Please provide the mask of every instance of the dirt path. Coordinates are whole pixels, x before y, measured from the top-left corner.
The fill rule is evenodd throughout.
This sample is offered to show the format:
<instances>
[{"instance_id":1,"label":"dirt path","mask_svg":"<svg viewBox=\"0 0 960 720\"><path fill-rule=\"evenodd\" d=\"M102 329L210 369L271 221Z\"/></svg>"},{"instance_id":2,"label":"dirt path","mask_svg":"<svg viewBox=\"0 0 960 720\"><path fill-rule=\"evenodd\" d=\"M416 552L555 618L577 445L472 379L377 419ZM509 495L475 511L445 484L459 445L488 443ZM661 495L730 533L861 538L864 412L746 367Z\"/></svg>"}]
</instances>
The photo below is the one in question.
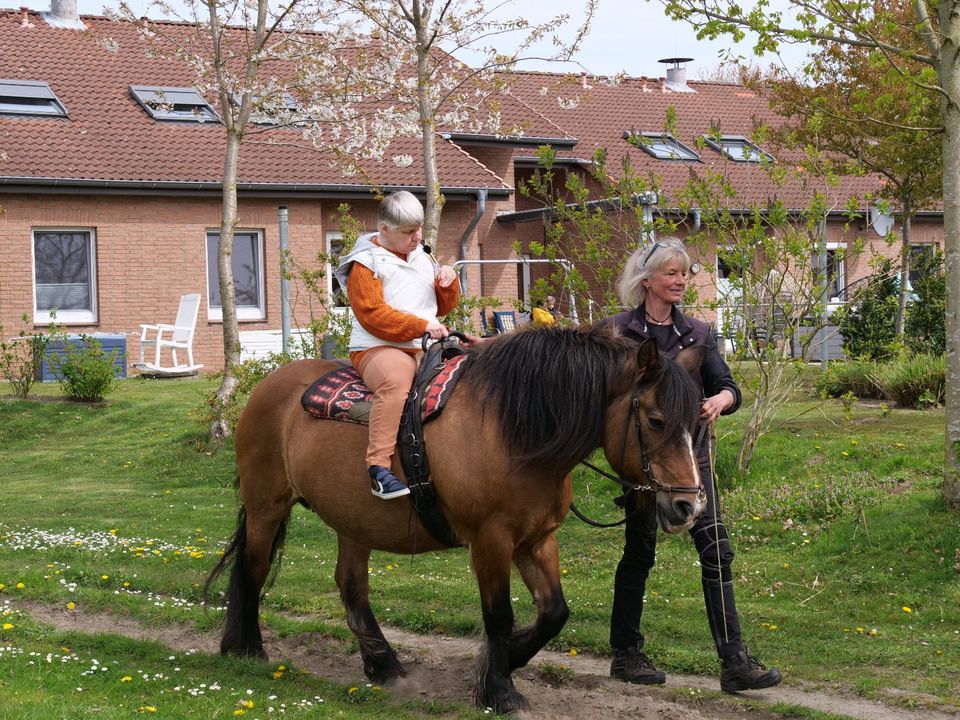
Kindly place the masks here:
<instances>
[{"instance_id":1,"label":"dirt path","mask_svg":"<svg viewBox=\"0 0 960 720\"><path fill-rule=\"evenodd\" d=\"M765 711L748 709L732 698L702 697L696 690L718 691L718 680L714 677L670 675L665 689L632 686L608 678L609 660L586 654L573 656L542 650L532 663L514 675L518 689L529 699L532 708L522 716L530 720L580 720L584 718L654 720L763 720L773 717ZM472 667L480 645L477 639L418 635L387 627L384 633L398 651L410 674L389 689L394 697L434 699L471 704ZM792 684L742 695L762 705L793 704L860 720L960 720L960 713L935 705L932 698L917 694L909 696L915 706L928 707L920 711ZM95 633L109 633L157 641L179 651L194 649L215 654L219 640L217 633L200 633L190 626L178 625L156 628L122 616L63 610L36 603L14 603L13 607L59 629ZM333 682L347 684L364 680L358 654L345 654L339 642L312 632L280 639L265 629L265 646L273 660L289 660L301 668ZM560 681L551 685L542 669L544 663L570 668Z\"/></svg>"}]
</instances>

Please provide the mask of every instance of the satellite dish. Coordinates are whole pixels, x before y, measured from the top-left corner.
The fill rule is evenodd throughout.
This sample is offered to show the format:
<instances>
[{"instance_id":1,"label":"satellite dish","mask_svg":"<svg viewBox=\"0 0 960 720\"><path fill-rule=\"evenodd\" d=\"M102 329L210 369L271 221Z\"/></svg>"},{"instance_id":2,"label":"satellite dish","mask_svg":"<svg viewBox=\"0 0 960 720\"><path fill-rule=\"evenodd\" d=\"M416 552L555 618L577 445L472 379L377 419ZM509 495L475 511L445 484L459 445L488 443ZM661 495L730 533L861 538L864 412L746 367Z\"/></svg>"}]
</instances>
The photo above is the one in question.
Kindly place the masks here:
<instances>
[{"instance_id":1,"label":"satellite dish","mask_svg":"<svg viewBox=\"0 0 960 720\"><path fill-rule=\"evenodd\" d=\"M878 207L870 207L869 210L870 223L874 231L881 237L886 237L894 226L895 220L891 214L883 213Z\"/></svg>"}]
</instances>

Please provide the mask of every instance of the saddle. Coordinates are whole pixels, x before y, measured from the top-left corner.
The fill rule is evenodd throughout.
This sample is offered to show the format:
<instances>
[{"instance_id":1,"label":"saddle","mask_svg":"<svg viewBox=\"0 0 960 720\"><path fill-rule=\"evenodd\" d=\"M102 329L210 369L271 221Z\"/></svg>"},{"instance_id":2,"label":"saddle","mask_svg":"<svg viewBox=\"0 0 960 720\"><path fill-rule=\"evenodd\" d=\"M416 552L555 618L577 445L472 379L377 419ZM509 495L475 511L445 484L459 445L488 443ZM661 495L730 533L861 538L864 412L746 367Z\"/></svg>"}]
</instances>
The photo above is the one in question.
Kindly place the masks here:
<instances>
[{"instance_id":1,"label":"saddle","mask_svg":"<svg viewBox=\"0 0 960 720\"><path fill-rule=\"evenodd\" d=\"M423 424L440 416L459 379L462 362L466 357L466 351L459 343L460 333L453 333L449 337L435 343L427 349L419 365L403 411L397 442L398 453L411 492L409 497L423 525L435 539L449 547L456 547L461 545L440 510L434 485L430 479L430 472L423 435ZM373 395L352 366L344 366L331 371L314 381L301 397L301 405L314 417L367 425Z\"/></svg>"}]
</instances>

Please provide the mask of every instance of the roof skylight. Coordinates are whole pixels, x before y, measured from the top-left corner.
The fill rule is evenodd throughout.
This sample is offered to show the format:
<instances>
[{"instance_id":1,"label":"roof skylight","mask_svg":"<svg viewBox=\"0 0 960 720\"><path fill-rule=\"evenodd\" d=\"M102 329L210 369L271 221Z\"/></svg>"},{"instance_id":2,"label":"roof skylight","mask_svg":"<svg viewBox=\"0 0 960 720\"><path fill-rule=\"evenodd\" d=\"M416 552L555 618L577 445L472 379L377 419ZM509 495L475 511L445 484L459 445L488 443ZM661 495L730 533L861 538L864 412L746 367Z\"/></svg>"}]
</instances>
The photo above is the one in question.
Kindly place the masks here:
<instances>
[{"instance_id":1,"label":"roof skylight","mask_svg":"<svg viewBox=\"0 0 960 720\"><path fill-rule=\"evenodd\" d=\"M142 107L156 120L204 123L208 121L219 122L219 117L213 109L196 90L189 88L138 86L130 85L130 92Z\"/></svg>"},{"instance_id":2,"label":"roof skylight","mask_svg":"<svg viewBox=\"0 0 960 720\"><path fill-rule=\"evenodd\" d=\"M38 81L0 80L0 114L9 115L25 115L59 117L67 117L67 110L46 82Z\"/></svg>"},{"instance_id":3,"label":"roof skylight","mask_svg":"<svg viewBox=\"0 0 960 720\"><path fill-rule=\"evenodd\" d=\"M759 162L772 160L772 157L758 146L743 136L731 135L712 136L704 135L706 143L723 154L728 158L737 162Z\"/></svg>"},{"instance_id":4,"label":"roof skylight","mask_svg":"<svg viewBox=\"0 0 960 720\"><path fill-rule=\"evenodd\" d=\"M700 161L699 155L668 133L638 132L625 132L624 137L633 145L643 150L658 159L673 160Z\"/></svg>"}]
</instances>

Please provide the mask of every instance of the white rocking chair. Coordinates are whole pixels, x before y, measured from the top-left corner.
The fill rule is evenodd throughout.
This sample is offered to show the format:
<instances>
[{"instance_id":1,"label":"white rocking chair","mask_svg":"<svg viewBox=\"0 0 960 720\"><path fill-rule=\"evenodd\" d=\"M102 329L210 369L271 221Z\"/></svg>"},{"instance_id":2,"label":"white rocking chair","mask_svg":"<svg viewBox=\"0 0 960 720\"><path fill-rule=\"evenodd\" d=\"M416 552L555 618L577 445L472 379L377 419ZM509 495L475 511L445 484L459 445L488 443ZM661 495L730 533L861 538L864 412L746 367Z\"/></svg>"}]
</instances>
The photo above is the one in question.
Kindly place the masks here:
<instances>
[{"instance_id":1,"label":"white rocking chair","mask_svg":"<svg viewBox=\"0 0 960 720\"><path fill-rule=\"evenodd\" d=\"M140 325L142 330L140 341L140 362L138 366L143 374L162 376L178 376L195 374L203 365L194 363L192 344L200 303L200 293L194 293L181 296L175 324ZM172 365L161 365L161 352L165 348L170 350ZM186 350L188 364L179 364L177 350ZM145 351L147 347L154 348L153 362L145 362Z\"/></svg>"}]
</instances>

